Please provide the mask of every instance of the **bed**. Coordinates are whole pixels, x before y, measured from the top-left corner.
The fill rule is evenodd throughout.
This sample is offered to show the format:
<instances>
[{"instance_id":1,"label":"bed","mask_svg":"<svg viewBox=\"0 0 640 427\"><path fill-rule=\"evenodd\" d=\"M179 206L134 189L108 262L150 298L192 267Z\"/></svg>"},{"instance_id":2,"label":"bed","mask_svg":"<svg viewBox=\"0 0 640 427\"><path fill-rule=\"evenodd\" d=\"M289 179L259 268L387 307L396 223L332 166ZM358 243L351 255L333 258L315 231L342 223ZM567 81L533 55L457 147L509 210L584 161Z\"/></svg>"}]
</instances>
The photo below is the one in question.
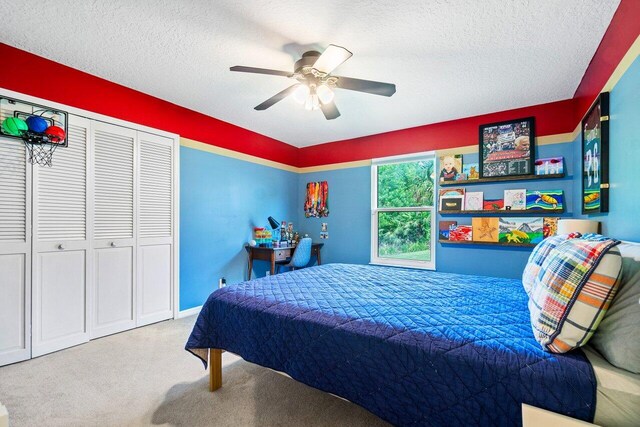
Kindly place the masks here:
<instances>
[{"instance_id":1,"label":"bed","mask_svg":"<svg viewBox=\"0 0 640 427\"><path fill-rule=\"evenodd\" d=\"M519 425L523 403L585 421L593 421L596 410L597 380L590 362L581 350L562 355L544 352L532 336L525 293L519 280L451 274L389 267L340 264L330 264L253 280L218 290L211 295L203 307L185 348L202 359L206 367L210 357L210 387L213 391L221 385L220 351L226 350L239 355L246 360L284 373L308 385L354 402L394 425Z\"/></svg>"}]
</instances>

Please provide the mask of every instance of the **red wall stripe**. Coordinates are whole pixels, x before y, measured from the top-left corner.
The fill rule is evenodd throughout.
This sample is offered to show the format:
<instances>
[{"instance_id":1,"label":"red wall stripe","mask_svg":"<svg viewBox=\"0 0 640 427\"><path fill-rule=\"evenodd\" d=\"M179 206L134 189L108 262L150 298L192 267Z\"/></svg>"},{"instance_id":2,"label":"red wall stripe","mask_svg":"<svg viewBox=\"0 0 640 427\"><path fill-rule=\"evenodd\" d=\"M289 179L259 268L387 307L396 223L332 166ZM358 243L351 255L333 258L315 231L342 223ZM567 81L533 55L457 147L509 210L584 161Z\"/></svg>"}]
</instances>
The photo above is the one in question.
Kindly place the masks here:
<instances>
[{"instance_id":1,"label":"red wall stripe","mask_svg":"<svg viewBox=\"0 0 640 427\"><path fill-rule=\"evenodd\" d=\"M640 0L622 0L611 22L574 95L578 102L576 109L576 124L584 116L593 102L605 85L624 56L640 34Z\"/></svg>"},{"instance_id":2,"label":"red wall stripe","mask_svg":"<svg viewBox=\"0 0 640 427\"><path fill-rule=\"evenodd\" d=\"M543 136L571 132L576 128L574 99L555 102L466 118L352 139L305 147L300 151L299 166L305 167L367 159L478 144L479 125L483 124L532 116L536 118L536 136Z\"/></svg>"},{"instance_id":3,"label":"red wall stripe","mask_svg":"<svg viewBox=\"0 0 640 427\"><path fill-rule=\"evenodd\" d=\"M184 137L239 152L290 165L297 165L298 148L274 139L205 115L95 76L13 47L0 43L0 58L2 58L2 73L0 73L0 87L128 121L179 134Z\"/></svg>"}]
</instances>

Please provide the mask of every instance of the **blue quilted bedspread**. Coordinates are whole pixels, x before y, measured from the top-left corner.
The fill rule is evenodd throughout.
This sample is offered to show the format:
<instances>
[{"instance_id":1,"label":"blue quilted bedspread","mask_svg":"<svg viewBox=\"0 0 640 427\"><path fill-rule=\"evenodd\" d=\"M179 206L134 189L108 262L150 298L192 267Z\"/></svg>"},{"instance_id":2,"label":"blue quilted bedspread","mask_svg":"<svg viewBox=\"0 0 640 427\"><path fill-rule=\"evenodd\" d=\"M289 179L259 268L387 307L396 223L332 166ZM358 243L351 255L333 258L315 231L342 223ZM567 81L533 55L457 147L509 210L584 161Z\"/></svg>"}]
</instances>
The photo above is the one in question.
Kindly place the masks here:
<instances>
[{"instance_id":1,"label":"blue quilted bedspread","mask_svg":"<svg viewBox=\"0 0 640 427\"><path fill-rule=\"evenodd\" d=\"M532 335L525 293L519 280L450 274L388 267L330 264L267 277L216 290L204 305L186 346L188 350L207 348L225 349L251 362L283 372L308 385L343 397L362 406L393 424L446 426L459 425L521 425L521 402L591 422L594 413L596 381L591 367L581 350L564 356L544 352Z\"/></svg>"}]
</instances>

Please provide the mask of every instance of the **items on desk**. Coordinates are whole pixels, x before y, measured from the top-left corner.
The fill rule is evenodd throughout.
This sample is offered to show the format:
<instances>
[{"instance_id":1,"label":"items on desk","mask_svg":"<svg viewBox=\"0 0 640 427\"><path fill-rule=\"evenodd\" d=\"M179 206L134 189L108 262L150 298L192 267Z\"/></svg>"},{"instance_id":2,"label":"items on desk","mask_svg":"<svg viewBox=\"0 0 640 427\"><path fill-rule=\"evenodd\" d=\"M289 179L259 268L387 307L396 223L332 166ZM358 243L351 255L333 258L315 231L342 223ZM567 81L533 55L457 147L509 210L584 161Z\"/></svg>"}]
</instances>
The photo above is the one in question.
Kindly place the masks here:
<instances>
[{"instance_id":1,"label":"items on desk","mask_svg":"<svg viewBox=\"0 0 640 427\"><path fill-rule=\"evenodd\" d=\"M263 227L254 227L253 231L254 235L253 236L257 246L262 247L272 247L272 233L268 230Z\"/></svg>"}]
</instances>

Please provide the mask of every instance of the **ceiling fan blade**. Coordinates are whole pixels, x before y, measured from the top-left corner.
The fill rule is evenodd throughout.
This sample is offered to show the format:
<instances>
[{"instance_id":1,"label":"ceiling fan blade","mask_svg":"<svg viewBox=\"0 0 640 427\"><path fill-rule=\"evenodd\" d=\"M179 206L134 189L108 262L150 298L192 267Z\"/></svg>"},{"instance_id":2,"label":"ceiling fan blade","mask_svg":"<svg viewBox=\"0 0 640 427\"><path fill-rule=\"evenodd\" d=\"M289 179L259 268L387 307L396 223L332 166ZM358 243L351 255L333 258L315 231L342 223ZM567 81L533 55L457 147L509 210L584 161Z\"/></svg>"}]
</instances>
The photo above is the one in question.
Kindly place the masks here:
<instances>
[{"instance_id":1,"label":"ceiling fan blade","mask_svg":"<svg viewBox=\"0 0 640 427\"><path fill-rule=\"evenodd\" d=\"M262 74L282 76L287 77L291 77L294 73L284 71L268 69L251 67L243 66L234 66L230 68L230 72L231 71Z\"/></svg>"},{"instance_id":2,"label":"ceiling fan blade","mask_svg":"<svg viewBox=\"0 0 640 427\"><path fill-rule=\"evenodd\" d=\"M257 106L253 108L260 111L265 110L278 102L282 100L292 93L300 85L299 83L291 86L278 93Z\"/></svg>"},{"instance_id":3,"label":"ceiling fan blade","mask_svg":"<svg viewBox=\"0 0 640 427\"><path fill-rule=\"evenodd\" d=\"M324 115L327 120L332 120L337 118L341 115L335 104L333 100L329 103L325 104L321 103L321 108Z\"/></svg>"},{"instance_id":4,"label":"ceiling fan blade","mask_svg":"<svg viewBox=\"0 0 640 427\"><path fill-rule=\"evenodd\" d=\"M350 51L342 47L334 45L329 45L325 51L318 58L312 67L323 73L329 74L336 68L343 63L353 55Z\"/></svg>"},{"instance_id":5,"label":"ceiling fan blade","mask_svg":"<svg viewBox=\"0 0 640 427\"><path fill-rule=\"evenodd\" d=\"M390 97L396 92L396 88L395 84L366 80L344 77L334 76L332 77L337 77L336 87L344 89Z\"/></svg>"}]
</instances>

